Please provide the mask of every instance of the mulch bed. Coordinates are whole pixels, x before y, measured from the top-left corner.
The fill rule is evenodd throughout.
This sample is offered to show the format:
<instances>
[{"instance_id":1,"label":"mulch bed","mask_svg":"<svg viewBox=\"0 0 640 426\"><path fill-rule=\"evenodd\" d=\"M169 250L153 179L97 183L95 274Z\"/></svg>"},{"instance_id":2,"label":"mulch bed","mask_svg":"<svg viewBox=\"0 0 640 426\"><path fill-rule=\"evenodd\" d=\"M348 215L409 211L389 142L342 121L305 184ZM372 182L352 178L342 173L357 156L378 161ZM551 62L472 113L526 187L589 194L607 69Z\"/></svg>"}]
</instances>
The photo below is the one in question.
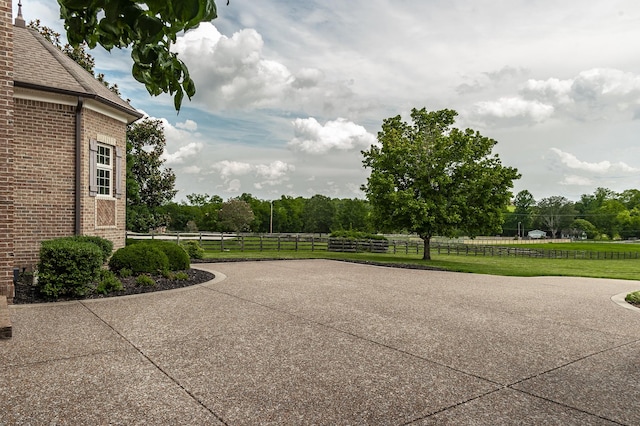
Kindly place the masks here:
<instances>
[{"instance_id":1,"label":"mulch bed","mask_svg":"<svg viewBox=\"0 0 640 426\"><path fill-rule=\"evenodd\" d=\"M173 280L158 276L153 277L156 283L154 286L137 286L135 283L135 277L119 278L125 288L121 291L109 293L108 295L96 294L92 294L81 297L76 297L62 296L56 299L52 299L44 295L39 294L31 284L22 280L18 281L15 286L15 296L13 300L13 304L45 303L46 302L63 301L87 299L97 299L153 292L173 289L187 287L209 281L216 277L212 273L196 269L190 269L185 271L189 278L186 280Z\"/></svg>"}]
</instances>

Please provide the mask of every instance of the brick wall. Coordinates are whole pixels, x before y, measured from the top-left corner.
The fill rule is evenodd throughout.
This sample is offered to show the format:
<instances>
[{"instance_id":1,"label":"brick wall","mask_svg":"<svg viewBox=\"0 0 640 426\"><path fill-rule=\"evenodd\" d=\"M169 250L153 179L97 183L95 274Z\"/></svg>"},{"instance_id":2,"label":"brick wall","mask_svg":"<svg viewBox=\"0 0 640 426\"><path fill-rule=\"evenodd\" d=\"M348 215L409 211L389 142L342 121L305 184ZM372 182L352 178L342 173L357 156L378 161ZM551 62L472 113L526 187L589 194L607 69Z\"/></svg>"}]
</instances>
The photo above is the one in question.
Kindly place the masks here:
<instances>
[{"instance_id":1,"label":"brick wall","mask_svg":"<svg viewBox=\"0 0 640 426\"><path fill-rule=\"evenodd\" d=\"M75 195L75 107L45 102L21 99L15 99L15 150L14 154L15 192L15 219L14 230L15 267L32 267L36 264L41 241L57 237L74 235L75 229L74 199Z\"/></svg>"},{"instance_id":2,"label":"brick wall","mask_svg":"<svg viewBox=\"0 0 640 426\"><path fill-rule=\"evenodd\" d=\"M14 263L13 230L14 214L13 196L14 192L13 169L13 47L12 7L11 1L0 0L0 295L6 295L10 301L13 297L12 271Z\"/></svg>"},{"instance_id":3,"label":"brick wall","mask_svg":"<svg viewBox=\"0 0 640 426\"><path fill-rule=\"evenodd\" d=\"M41 241L75 234L75 106L22 99L15 99L16 122L15 179L15 267L33 268L38 260L38 254ZM91 139L101 140L107 144L115 143L113 152L115 156L115 145L125 149L126 124L84 107L82 114L81 135L82 144L81 159L81 235L96 235L113 241L115 250L125 245L126 197L118 199L89 196L89 148ZM123 184L126 178L126 169L124 161L119 171Z\"/></svg>"},{"instance_id":4,"label":"brick wall","mask_svg":"<svg viewBox=\"0 0 640 426\"><path fill-rule=\"evenodd\" d=\"M113 241L115 249L125 246L126 230L126 198L123 191L123 198L106 200L89 196L89 139L95 139L108 145L114 144L126 153L126 123L117 120L89 109L85 108L82 123L83 143L82 162L82 214L81 233L87 235L96 235ZM126 166L124 160L119 171L124 188L126 186ZM113 218L106 217L106 214L116 214ZM112 154L115 156L115 147ZM102 215L98 216L99 210Z\"/></svg>"}]
</instances>

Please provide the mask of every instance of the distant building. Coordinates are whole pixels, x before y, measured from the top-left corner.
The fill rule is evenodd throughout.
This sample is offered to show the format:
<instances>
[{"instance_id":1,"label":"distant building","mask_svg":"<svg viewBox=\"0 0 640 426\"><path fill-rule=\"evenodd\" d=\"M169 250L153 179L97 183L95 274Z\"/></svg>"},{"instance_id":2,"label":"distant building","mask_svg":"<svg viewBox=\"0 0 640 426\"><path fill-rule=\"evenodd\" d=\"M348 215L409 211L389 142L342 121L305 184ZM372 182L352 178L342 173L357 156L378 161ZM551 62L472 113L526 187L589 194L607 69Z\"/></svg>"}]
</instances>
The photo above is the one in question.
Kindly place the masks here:
<instances>
[{"instance_id":1,"label":"distant building","mask_svg":"<svg viewBox=\"0 0 640 426\"><path fill-rule=\"evenodd\" d=\"M546 238L546 233L545 231L537 230L532 230L527 233L528 237L532 239L537 239Z\"/></svg>"}]
</instances>

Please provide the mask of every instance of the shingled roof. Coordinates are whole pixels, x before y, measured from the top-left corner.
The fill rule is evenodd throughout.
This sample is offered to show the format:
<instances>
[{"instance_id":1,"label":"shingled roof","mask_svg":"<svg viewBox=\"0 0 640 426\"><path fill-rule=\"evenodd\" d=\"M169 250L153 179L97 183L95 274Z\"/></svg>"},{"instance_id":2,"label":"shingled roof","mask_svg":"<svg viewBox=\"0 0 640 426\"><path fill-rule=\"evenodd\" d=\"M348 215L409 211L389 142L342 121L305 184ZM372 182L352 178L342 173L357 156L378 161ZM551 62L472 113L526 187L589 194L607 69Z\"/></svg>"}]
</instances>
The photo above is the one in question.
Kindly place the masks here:
<instances>
[{"instance_id":1,"label":"shingled roof","mask_svg":"<svg viewBox=\"0 0 640 426\"><path fill-rule=\"evenodd\" d=\"M14 86L93 99L108 106L131 116L131 121L142 117L142 114L110 90L87 71L42 36L37 30L14 25Z\"/></svg>"}]
</instances>

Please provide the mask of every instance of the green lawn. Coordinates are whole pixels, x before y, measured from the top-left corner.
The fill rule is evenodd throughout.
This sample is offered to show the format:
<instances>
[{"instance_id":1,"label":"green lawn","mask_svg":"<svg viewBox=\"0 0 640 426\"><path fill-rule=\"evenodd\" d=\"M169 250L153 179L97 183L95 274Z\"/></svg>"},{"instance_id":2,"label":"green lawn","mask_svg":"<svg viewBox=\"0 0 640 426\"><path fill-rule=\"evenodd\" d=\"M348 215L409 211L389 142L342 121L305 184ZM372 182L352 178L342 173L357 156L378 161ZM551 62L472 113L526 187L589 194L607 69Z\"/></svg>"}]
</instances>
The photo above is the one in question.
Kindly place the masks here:
<instances>
[{"instance_id":1,"label":"green lawn","mask_svg":"<svg viewBox=\"0 0 640 426\"><path fill-rule=\"evenodd\" d=\"M570 243L552 243L530 244L522 244L512 245L509 247L518 247L535 249L554 250L587 251L606 252L617 252L640 253L640 243L619 243L613 242L609 243L605 242L574 242Z\"/></svg>"},{"instance_id":2,"label":"green lawn","mask_svg":"<svg viewBox=\"0 0 640 426\"><path fill-rule=\"evenodd\" d=\"M340 253L317 250L315 251L250 251L241 252L237 251L222 252L218 251L207 251L206 257L211 260L236 258L251 259L267 258L280 259L304 259L315 258L353 260L379 262L392 264L397 263L424 265L436 267L451 271L509 276L568 276L640 280L640 259L614 260L564 259L555 259L489 256L439 255L432 251L432 261L423 261L419 255L354 253ZM614 244L605 244L610 251ZM555 248L559 250L559 244L554 244Z\"/></svg>"}]
</instances>

